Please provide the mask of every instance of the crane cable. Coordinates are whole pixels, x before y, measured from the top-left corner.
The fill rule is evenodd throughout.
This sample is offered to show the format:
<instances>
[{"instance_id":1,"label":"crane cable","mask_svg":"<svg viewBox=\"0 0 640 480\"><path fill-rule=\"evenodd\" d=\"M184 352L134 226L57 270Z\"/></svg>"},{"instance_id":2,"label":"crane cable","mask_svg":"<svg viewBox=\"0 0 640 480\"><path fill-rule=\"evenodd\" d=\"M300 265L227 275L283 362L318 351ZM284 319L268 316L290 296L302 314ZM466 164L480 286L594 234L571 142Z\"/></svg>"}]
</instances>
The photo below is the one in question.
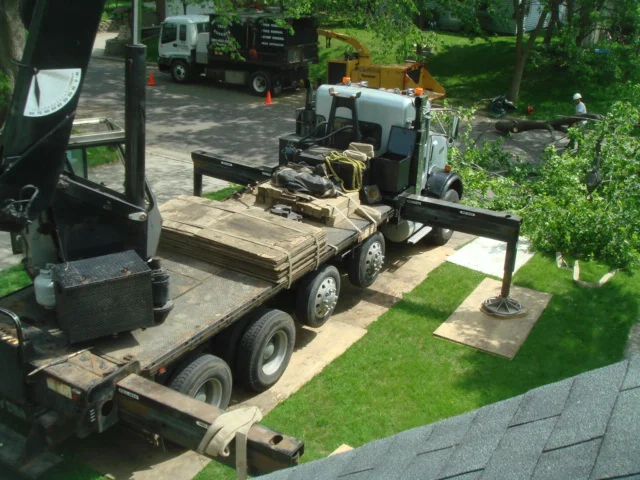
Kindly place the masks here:
<instances>
[{"instance_id":1,"label":"crane cable","mask_svg":"<svg viewBox=\"0 0 640 480\"><path fill-rule=\"evenodd\" d=\"M329 155L326 156L326 164L333 175L337 178L342 189L348 193L358 191L360 191L363 185L363 176L364 172L367 168L366 162L352 158L342 153L333 150ZM354 189L347 189L344 184L344 181L336 172L333 165L336 163L346 164L352 166L352 175L351 184Z\"/></svg>"}]
</instances>

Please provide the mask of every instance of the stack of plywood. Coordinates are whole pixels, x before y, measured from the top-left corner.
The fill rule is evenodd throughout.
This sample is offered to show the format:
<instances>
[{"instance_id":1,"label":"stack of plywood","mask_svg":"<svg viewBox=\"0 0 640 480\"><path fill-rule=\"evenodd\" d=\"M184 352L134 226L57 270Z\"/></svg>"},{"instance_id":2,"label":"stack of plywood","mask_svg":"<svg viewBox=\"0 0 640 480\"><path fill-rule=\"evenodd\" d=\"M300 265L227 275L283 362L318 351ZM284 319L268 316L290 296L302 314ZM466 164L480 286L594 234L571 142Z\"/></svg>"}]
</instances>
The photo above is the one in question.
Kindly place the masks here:
<instances>
[{"instance_id":1,"label":"stack of plywood","mask_svg":"<svg viewBox=\"0 0 640 480\"><path fill-rule=\"evenodd\" d=\"M300 213L309 218L317 220L329 226L334 226L342 221L354 212L360 207L359 192L353 192L333 198L318 198L308 195L291 193L284 189L266 182L262 184L258 185L256 203L268 206L276 204L283 204L292 206L293 211Z\"/></svg>"},{"instance_id":2,"label":"stack of plywood","mask_svg":"<svg viewBox=\"0 0 640 480\"><path fill-rule=\"evenodd\" d=\"M199 259L277 283L290 282L302 273L314 268L327 250L325 233L322 229L276 216L256 207L248 208L227 202L218 202L198 197L179 196L159 207L164 218L161 246Z\"/></svg>"}]
</instances>

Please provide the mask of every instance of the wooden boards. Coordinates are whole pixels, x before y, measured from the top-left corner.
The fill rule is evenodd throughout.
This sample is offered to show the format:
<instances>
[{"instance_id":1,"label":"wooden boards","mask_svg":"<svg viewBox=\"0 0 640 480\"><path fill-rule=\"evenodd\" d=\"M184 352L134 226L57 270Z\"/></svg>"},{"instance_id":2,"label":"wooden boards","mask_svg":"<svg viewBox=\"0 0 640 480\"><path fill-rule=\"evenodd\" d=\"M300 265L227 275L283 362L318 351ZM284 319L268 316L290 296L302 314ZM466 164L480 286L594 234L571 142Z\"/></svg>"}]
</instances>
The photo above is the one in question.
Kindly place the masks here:
<instances>
[{"instance_id":1,"label":"wooden boards","mask_svg":"<svg viewBox=\"0 0 640 480\"><path fill-rule=\"evenodd\" d=\"M183 254L277 283L288 282L302 272L314 268L327 249L325 231L319 228L270 214L259 208L209 200L199 197L179 196L159 207L164 219L161 246Z\"/></svg>"},{"instance_id":2,"label":"wooden boards","mask_svg":"<svg viewBox=\"0 0 640 480\"><path fill-rule=\"evenodd\" d=\"M262 184L258 185L257 196L257 203L269 206L276 204L283 204L292 206L294 211L302 214L309 218L315 219L322 222L327 225L334 226L359 209L360 205L359 192L353 192L333 198L317 198L307 195L295 194L266 182Z\"/></svg>"},{"instance_id":3,"label":"wooden boards","mask_svg":"<svg viewBox=\"0 0 640 480\"><path fill-rule=\"evenodd\" d=\"M475 348L479 350L507 358L513 359L551 299L552 295L512 285L511 295L525 306L526 313L524 316L510 319L499 318L485 314L480 309L482 302L492 296L500 294L501 283L493 279L485 278L480 284L449 318L434 331L435 336Z\"/></svg>"}]
</instances>

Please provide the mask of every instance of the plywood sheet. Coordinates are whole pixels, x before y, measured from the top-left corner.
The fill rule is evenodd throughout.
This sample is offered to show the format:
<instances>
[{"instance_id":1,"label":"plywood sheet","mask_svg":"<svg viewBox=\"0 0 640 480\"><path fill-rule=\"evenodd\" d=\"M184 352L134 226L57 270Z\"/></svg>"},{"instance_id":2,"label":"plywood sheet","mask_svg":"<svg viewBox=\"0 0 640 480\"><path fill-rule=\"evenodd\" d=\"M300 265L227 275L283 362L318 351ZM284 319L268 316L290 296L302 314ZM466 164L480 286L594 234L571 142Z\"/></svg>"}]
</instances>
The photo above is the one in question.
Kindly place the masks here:
<instances>
[{"instance_id":1,"label":"plywood sheet","mask_svg":"<svg viewBox=\"0 0 640 480\"><path fill-rule=\"evenodd\" d=\"M506 243L486 238L477 238L448 258L449 262L491 275L499 278L503 277L505 257L506 253ZM520 238L517 249L516 262L514 273L530 259L535 254L529 250L530 244L526 238Z\"/></svg>"},{"instance_id":2,"label":"plywood sheet","mask_svg":"<svg viewBox=\"0 0 640 480\"><path fill-rule=\"evenodd\" d=\"M486 278L446 321L434 332L435 336L442 338L510 359L514 358L549 302L552 295L516 286L511 287L511 296L520 302L525 309L525 316L509 319L497 318L484 313L479 309L483 301L500 293L501 282Z\"/></svg>"}]
</instances>

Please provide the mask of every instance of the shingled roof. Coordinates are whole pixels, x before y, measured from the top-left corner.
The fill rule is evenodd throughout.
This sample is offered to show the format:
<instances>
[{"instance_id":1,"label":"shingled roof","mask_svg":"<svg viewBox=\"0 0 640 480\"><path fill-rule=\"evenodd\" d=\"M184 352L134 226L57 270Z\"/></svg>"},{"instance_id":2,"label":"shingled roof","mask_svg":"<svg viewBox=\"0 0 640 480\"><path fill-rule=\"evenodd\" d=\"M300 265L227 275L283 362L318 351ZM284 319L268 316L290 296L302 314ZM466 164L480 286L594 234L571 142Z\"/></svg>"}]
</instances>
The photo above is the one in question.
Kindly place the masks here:
<instances>
[{"instance_id":1,"label":"shingled roof","mask_svg":"<svg viewBox=\"0 0 640 480\"><path fill-rule=\"evenodd\" d=\"M502 480L540 479L557 480L640 479L640 355L627 360L532 390L523 395L483 407L474 411L368 443L351 451L260 477L265 480L365 479Z\"/></svg>"}]
</instances>

